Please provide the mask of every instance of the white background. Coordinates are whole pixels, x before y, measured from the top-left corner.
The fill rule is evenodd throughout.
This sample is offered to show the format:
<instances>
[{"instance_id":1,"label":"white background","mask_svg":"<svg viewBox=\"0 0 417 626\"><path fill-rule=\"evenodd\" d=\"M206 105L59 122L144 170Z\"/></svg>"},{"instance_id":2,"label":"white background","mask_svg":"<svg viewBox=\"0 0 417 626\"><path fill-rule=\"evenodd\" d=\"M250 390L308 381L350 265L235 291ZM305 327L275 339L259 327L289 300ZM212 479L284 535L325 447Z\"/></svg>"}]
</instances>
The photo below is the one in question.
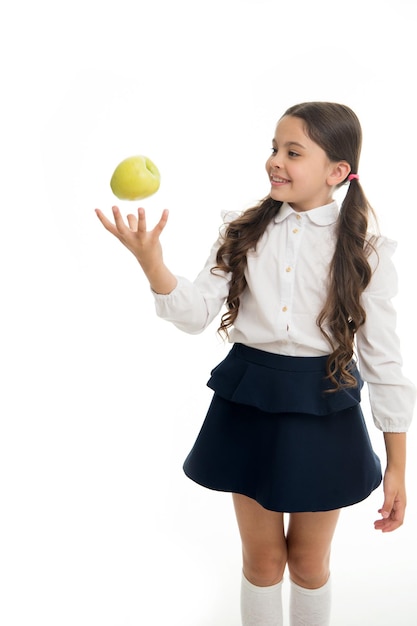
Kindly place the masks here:
<instances>
[{"instance_id":1,"label":"white background","mask_svg":"<svg viewBox=\"0 0 417 626\"><path fill-rule=\"evenodd\" d=\"M365 138L360 173L365 191L379 214L382 231L399 242L396 258L401 290L397 302L406 373L416 380L413 290L415 283L415 114L416 6L414 0L297 1L249 0L56 1L10 2L1 17L1 297L0 534L0 625L5 626L161 626L238 626L239 618L240 547L230 496L203 490L184 477L181 467L201 424L211 395L205 385L210 369L227 353L212 325L203 335L191 338L156 318L149 289L133 257L101 227L93 211L98 206L108 213L115 200L108 183L118 161L133 154L147 154L163 173L160 192L143 203L153 226L164 207L170 208L170 220L163 238L166 260L174 272L193 278L204 261L219 226L221 209L246 209L269 191L264 167L276 121L287 107L303 100L330 100L348 103L361 118ZM390 535L377 534L372 525L384 498L380 489L363 503L344 512L335 538L333 554L334 626L409 626L416 623L416 436L410 430L409 503L406 526ZM368 422L376 449L384 459L382 435ZM120 202L124 214L137 206Z\"/></svg>"}]
</instances>

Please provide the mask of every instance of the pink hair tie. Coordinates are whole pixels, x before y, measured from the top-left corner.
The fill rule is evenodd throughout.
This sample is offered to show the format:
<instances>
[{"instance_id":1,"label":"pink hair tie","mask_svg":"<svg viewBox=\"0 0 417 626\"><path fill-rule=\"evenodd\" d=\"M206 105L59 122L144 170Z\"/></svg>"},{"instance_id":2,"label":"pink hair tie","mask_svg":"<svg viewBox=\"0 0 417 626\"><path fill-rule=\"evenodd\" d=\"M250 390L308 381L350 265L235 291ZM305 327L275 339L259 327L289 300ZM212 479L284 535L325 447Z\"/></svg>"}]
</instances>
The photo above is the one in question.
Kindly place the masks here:
<instances>
[{"instance_id":1,"label":"pink hair tie","mask_svg":"<svg viewBox=\"0 0 417 626\"><path fill-rule=\"evenodd\" d=\"M359 175L357 174L350 174L348 177L348 181L351 182L353 180L359 180Z\"/></svg>"}]
</instances>

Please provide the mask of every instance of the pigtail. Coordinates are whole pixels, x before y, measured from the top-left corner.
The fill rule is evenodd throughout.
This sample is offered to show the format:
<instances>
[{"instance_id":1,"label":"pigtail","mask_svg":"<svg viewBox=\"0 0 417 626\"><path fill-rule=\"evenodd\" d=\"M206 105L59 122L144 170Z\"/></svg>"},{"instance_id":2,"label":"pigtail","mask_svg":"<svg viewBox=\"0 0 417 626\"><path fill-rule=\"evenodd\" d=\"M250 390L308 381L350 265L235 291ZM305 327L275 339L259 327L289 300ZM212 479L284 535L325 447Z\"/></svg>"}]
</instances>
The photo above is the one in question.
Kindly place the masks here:
<instances>
[{"instance_id":1,"label":"pigtail","mask_svg":"<svg viewBox=\"0 0 417 626\"><path fill-rule=\"evenodd\" d=\"M375 217L358 180L353 180L350 184L340 210L337 226L337 242L330 268L329 285L327 300L317 322L322 332L333 348L328 360L327 371L328 377L334 385L334 390L344 387L355 387L357 383L350 370L354 349L354 336L360 326L364 324L366 317L365 311L361 303L361 294L370 282L372 273L368 258L373 246L368 234L368 225L370 216Z\"/></svg>"}]
</instances>

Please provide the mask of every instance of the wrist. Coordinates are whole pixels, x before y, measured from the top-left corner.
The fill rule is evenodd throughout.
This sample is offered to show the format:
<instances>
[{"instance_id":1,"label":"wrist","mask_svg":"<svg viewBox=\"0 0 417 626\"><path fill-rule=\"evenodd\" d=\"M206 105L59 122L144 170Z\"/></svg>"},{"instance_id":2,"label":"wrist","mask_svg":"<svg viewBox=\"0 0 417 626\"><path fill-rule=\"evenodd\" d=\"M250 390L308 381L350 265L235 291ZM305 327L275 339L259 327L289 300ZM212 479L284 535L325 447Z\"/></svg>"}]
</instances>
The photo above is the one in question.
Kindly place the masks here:
<instances>
[{"instance_id":1,"label":"wrist","mask_svg":"<svg viewBox=\"0 0 417 626\"><path fill-rule=\"evenodd\" d=\"M406 433L384 433L384 438L387 457L387 471L402 475L405 475L406 461Z\"/></svg>"},{"instance_id":2,"label":"wrist","mask_svg":"<svg viewBox=\"0 0 417 626\"><path fill-rule=\"evenodd\" d=\"M160 263L147 266L141 263L141 266L148 280L151 289L157 294L166 295L172 292L175 288L177 284L177 279L168 269L163 263Z\"/></svg>"}]
</instances>

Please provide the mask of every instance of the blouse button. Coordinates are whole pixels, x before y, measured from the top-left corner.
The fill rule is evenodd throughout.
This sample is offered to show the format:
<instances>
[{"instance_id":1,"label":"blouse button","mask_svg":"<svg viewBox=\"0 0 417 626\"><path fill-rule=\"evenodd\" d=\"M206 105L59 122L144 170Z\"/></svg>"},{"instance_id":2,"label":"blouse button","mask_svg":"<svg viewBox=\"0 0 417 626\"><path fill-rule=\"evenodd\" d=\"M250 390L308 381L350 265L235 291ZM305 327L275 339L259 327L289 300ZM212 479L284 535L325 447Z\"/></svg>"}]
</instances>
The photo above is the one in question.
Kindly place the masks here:
<instances>
[{"instance_id":1,"label":"blouse button","mask_svg":"<svg viewBox=\"0 0 417 626\"><path fill-rule=\"evenodd\" d=\"M295 234L296 234L300 231L299 230L298 228L294 228L292 232Z\"/></svg>"},{"instance_id":2,"label":"blouse button","mask_svg":"<svg viewBox=\"0 0 417 626\"><path fill-rule=\"evenodd\" d=\"M286 270L287 274L288 273L292 271L292 268L291 267L287 267Z\"/></svg>"},{"instance_id":3,"label":"blouse button","mask_svg":"<svg viewBox=\"0 0 417 626\"><path fill-rule=\"evenodd\" d=\"M288 310L287 307L288 306L283 306L282 309L283 312L286 312Z\"/></svg>"}]
</instances>

